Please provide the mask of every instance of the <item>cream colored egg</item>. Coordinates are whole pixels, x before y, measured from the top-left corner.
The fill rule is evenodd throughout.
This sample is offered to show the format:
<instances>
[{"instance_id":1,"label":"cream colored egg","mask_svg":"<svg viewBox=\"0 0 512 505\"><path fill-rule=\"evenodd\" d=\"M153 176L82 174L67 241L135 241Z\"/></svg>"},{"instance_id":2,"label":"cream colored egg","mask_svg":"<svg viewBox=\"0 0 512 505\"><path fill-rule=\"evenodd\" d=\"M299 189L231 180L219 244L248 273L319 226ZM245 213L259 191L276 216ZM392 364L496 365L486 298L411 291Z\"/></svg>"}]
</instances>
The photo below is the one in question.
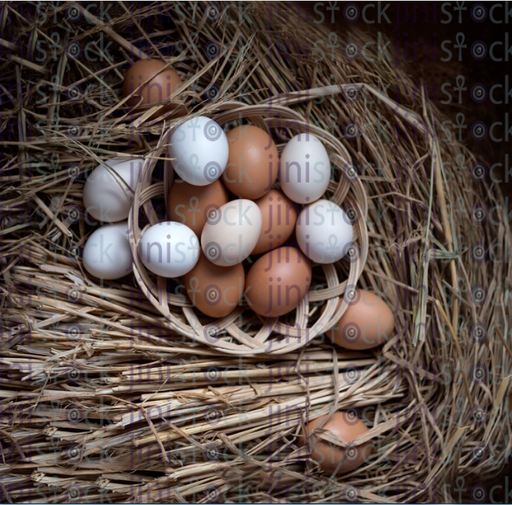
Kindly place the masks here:
<instances>
[{"instance_id":1,"label":"cream colored egg","mask_svg":"<svg viewBox=\"0 0 512 505\"><path fill-rule=\"evenodd\" d=\"M254 249L260 236L262 225L262 215L260 210L254 202L244 199L239 199L227 203L215 212L211 212L202 232L201 240L202 250L209 261L219 266L227 267L240 263L250 255Z\"/></svg>"}]
</instances>

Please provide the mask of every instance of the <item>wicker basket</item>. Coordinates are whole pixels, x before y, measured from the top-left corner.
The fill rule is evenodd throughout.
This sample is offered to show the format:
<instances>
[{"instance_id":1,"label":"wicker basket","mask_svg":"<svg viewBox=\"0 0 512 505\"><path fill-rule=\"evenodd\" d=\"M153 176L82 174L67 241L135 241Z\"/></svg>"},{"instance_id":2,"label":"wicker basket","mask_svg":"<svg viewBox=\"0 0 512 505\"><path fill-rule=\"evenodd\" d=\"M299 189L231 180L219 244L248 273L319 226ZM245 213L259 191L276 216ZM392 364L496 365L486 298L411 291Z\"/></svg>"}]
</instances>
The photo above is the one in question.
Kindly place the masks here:
<instances>
[{"instance_id":1,"label":"wicker basket","mask_svg":"<svg viewBox=\"0 0 512 505\"><path fill-rule=\"evenodd\" d=\"M365 264L368 239L365 223L367 203L364 187L355 170L349 154L340 141L329 133L305 121L300 114L282 106L269 106L272 115L268 115L269 105L244 106L233 102L219 106L219 112L212 118L222 125L240 119L249 119L272 134L276 127L293 135L300 133L311 133L321 138L338 173L337 181L331 180L324 197L346 207L349 215L353 216L354 241L347 253L348 275L341 276L335 265L323 265L323 280L328 288L318 289L318 285L312 285L309 293L294 312L294 324L290 325L275 319L259 318L247 307L240 307L224 318L202 323L199 312L188 303L183 303L183 295L168 292L165 279L156 279L144 266L138 256L138 245L143 232L133 223L139 223L139 216L144 213L150 227L160 221L152 204L150 199L168 194L172 174L164 179L164 183L152 181L152 172L156 165L156 160L167 155L163 151L168 144L173 130L164 130L159 140L157 150L151 153L144 166L141 180L136 189L128 228L132 231L131 244L134 260L134 273L140 287L152 304L168 320L170 329L201 343L211 345L214 349L231 354L244 356L256 354L281 354L294 351L335 325L356 295L356 284ZM312 309L318 302L331 300L322 316L312 323L309 316ZM252 334L244 333L240 328L247 321L251 322ZM335 311L340 295L343 301L338 311ZM269 337L279 335L279 339L269 343ZM173 169L166 163L166 171ZM245 310L243 322L241 317Z\"/></svg>"}]
</instances>

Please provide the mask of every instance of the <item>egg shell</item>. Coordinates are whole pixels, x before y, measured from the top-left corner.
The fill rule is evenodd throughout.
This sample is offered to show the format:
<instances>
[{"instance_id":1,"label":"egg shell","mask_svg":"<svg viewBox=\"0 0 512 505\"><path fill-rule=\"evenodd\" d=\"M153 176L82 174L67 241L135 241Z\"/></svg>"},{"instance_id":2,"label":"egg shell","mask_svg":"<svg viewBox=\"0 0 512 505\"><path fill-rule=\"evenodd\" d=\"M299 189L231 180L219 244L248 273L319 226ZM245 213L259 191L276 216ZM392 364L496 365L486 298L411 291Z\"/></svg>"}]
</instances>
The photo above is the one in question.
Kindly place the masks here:
<instances>
[{"instance_id":1,"label":"egg shell","mask_svg":"<svg viewBox=\"0 0 512 505\"><path fill-rule=\"evenodd\" d=\"M123 84L122 92L124 98L135 92L127 102L130 107L153 104L160 104L166 102L171 95L181 87L182 81L178 73L173 68L169 67L162 71L167 64L161 60L153 59L136 61L127 71ZM170 105L159 111L160 115L170 110L174 107ZM150 79L146 85L138 89L147 79Z\"/></svg>"},{"instance_id":2,"label":"egg shell","mask_svg":"<svg viewBox=\"0 0 512 505\"><path fill-rule=\"evenodd\" d=\"M240 197L253 200L260 198L271 189L277 178L279 169L279 158L277 148L269 133L255 125L242 125L231 130L227 136L229 148L228 164L223 175L224 182L230 191Z\"/></svg>"},{"instance_id":3,"label":"egg shell","mask_svg":"<svg viewBox=\"0 0 512 505\"><path fill-rule=\"evenodd\" d=\"M297 219L297 205L286 197L282 192L276 189L271 189L269 192L255 202L262 214L262 230L256 246L253 251L253 254L259 254L264 253L281 246L290 238L294 231Z\"/></svg>"},{"instance_id":4,"label":"egg shell","mask_svg":"<svg viewBox=\"0 0 512 505\"><path fill-rule=\"evenodd\" d=\"M168 204L169 216L171 221L181 222L190 228L199 238L209 215L217 210L229 201L229 196L227 190L220 180L206 186L194 186L189 184L184 181L179 180L174 182L169 194Z\"/></svg>"},{"instance_id":5,"label":"egg shell","mask_svg":"<svg viewBox=\"0 0 512 505\"><path fill-rule=\"evenodd\" d=\"M105 162L109 169L102 164L95 168L88 177L83 190L83 199L87 214L98 220L102 224L110 224L127 219L133 200L133 195L128 188L134 191L140 178L144 160L140 158L115 158Z\"/></svg>"},{"instance_id":6,"label":"egg shell","mask_svg":"<svg viewBox=\"0 0 512 505\"><path fill-rule=\"evenodd\" d=\"M128 224L125 220L124 222L108 225L104 225L93 231L87 240L83 252L83 266L89 273L95 277L107 280L119 279L131 273L132 269L133 260L129 242L128 229Z\"/></svg>"},{"instance_id":7,"label":"egg shell","mask_svg":"<svg viewBox=\"0 0 512 505\"><path fill-rule=\"evenodd\" d=\"M221 267L214 264L209 261L201 254L198 262L194 268L184 276L183 281L188 296L192 303L205 315L218 318L228 316L239 304L240 298L244 290L245 282L245 274L242 264L237 264L231 267Z\"/></svg>"},{"instance_id":8,"label":"egg shell","mask_svg":"<svg viewBox=\"0 0 512 505\"><path fill-rule=\"evenodd\" d=\"M313 135L308 133L302 133L292 138L286 145L281 155L280 160L279 180L282 190L292 201L302 204L312 203L323 196L329 184L331 171L329 156L321 141Z\"/></svg>"},{"instance_id":9,"label":"egg shell","mask_svg":"<svg viewBox=\"0 0 512 505\"><path fill-rule=\"evenodd\" d=\"M347 215L338 205L331 201L322 199L304 208L299 215L296 226L296 238L302 252L313 261L317 263L328 264L336 262L345 256L353 240L353 228Z\"/></svg>"},{"instance_id":10,"label":"egg shell","mask_svg":"<svg viewBox=\"0 0 512 505\"><path fill-rule=\"evenodd\" d=\"M200 116L189 119L178 126L171 135L169 151L174 169L182 179L192 185L199 186L204 186L212 183L221 177L226 167L228 159L228 143L226 135L219 124L207 117Z\"/></svg>"},{"instance_id":11,"label":"egg shell","mask_svg":"<svg viewBox=\"0 0 512 505\"><path fill-rule=\"evenodd\" d=\"M395 318L390 308L383 299L370 290L355 290L354 298L343 315L335 326L326 333L336 344L344 348L352 350L364 350L373 348L380 345L389 339L393 332L395 325ZM337 308L338 310L342 302L340 298Z\"/></svg>"},{"instance_id":12,"label":"egg shell","mask_svg":"<svg viewBox=\"0 0 512 505\"><path fill-rule=\"evenodd\" d=\"M197 263L199 258L199 242L197 237L191 229L184 225L177 222L165 221L154 225L148 228L144 233L140 240L138 247L138 251L139 257L147 269L159 276L167 278L174 278L182 276L192 270Z\"/></svg>"},{"instance_id":13,"label":"egg shell","mask_svg":"<svg viewBox=\"0 0 512 505\"><path fill-rule=\"evenodd\" d=\"M314 429L319 427L328 415L317 418L307 424L306 429L307 439L299 436L298 441L300 446L308 445L311 458L319 463L321 468L325 472L331 473L337 468L338 464L342 462L336 474L351 472L367 462L373 450L373 443L369 441L361 444L353 444L355 438L368 432L367 426L350 411L335 412L331 418L321 429L329 432L350 445L343 448L333 442L320 438L319 433L313 434Z\"/></svg>"},{"instance_id":14,"label":"egg shell","mask_svg":"<svg viewBox=\"0 0 512 505\"><path fill-rule=\"evenodd\" d=\"M271 251L259 258L251 267L246 278L246 295L251 309L256 313L265 317L277 317L288 313L297 307L308 292L312 274L310 262L297 248L285 246Z\"/></svg>"},{"instance_id":15,"label":"egg shell","mask_svg":"<svg viewBox=\"0 0 512 505\"><path fill-rule=\"evenodd\" d=\"M223 205L218 211L210 213L202 232L201 239L202 250L209 261L219 266L224 267L232 266L245 260L252 252L260 236L262 225L262 215L258 207L254 202L244 199L238 199Z\"/></svg>"}]
</instances>

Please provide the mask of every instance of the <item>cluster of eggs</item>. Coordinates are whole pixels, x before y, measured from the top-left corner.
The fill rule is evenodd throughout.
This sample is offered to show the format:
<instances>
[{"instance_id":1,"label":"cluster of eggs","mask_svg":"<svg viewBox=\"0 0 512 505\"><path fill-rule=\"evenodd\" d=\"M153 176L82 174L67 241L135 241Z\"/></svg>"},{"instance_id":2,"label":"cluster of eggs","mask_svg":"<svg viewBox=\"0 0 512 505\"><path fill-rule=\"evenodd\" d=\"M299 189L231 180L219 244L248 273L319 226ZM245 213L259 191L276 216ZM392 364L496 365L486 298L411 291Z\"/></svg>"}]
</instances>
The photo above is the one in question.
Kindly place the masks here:
<instances>
[{"instance_id":1,"label":"cluster of eggs","mask_svg":"<svg viewBox=\"0 0 512 505\"><path fill-rule=\"evenodd\" d=\"M209 117L199 116L184 121L172 132L169 151L174 170L179 177L173 182L168 201L168 220L145 229L138 250L139 258L148 270L161 277L182 279L186 292L195 306L207 316L224 317L234 310L245 293L248 303L257 315L276 318L296 308L307 294L312 278L311 263L334 263L344 256L353 238L352 226L347 214L334 202L322 198L330 182L331 166L328 154L320 139L309 133L298 134L288 142L280 156L274 141L268 132L254 124L243 124L233 128L226 134L221 126ZM102 252L98 241L103 234L122 235L130 209L130 190L134 190L141 173L142 159L113 159L98 167L88 178L84 191L84 205L94 218L117 223L93 234L85 248L84 265L92 275L110 279L125 276L130 267L128 254ZM159 103L179 89L181 82L178 75L162 61L136 62L127 74L123 91L133 108ZM242 263L250 257L251 265L247 273ZM156 78L147 82L147 77L158 72ZM295 232L295 240L291 246L287 243ZM127 241L117 240L125 249ZM274 186L279 178L280 190Z\"/></svg>"},{"instance_id":2,"label":"cluster of eggs","mask_svg":"<svg viewBox=\"0 0 512 505\"><path fill-rule=\"evenodd\" d=\"M257 314L264 317L280 317L296 308L307 293L312 280L312 264L333 263L344 257L352 243L353 231L350 219L336 203L323 198L330 182L331 168L329 156L322 142L311 133L302 133L290 139L280 155L270 133L252 124L244 124L233 128L226 134L221 126L210 118L200 116L182 122L171 134L169 154L178 177L173 183L168 198L168 220L145 229L138 250L139 258L148 270L161 277L180 279L192 304L209 317L226 317L243 301ZM105 279L118 279L130 273L132 264L127 222L136 186L140 180L144 159L139 157L113 158L99 166L89 175L84 188L84 204L89 214L100 222L114 223L100 227L92 233L84 249L84 267L94 276ZM394 319L390 308L371 291L358 291L338 325L329 332L332 340L345 348L361 350L380 345L393 329ZM179 90L182 82L178 74L163 61L143 60L134 64L126 74L123 92L130 106L136 108L164 103Z\"/></svg>"},{"instance_id":3,"label":"cluster of eggs","mask_svg":"<svg viewBox=\"0 0 512 505\"><path fill-rule=\"evenodd\" d=\"M307 294L312 280L312 264L327 264L337 262L347 254L353 239L352 221L335 202L323 198L330 182L331 168L330 158L322 142L309 132L296 135L288 141L280 156L274 141L267 131L253 124L240 124L226 133L221 126L210 118L199 116L184 121L172 132L169 150L174 170L179 177L173 181L167 203L168 219L145 229L137 249L140 260L148 270L161 277L177 279L194 306L206 316L227 317L241 302L246 302L255 313L263 317L279 317L295 309ZM83 259L84 267L97 278L119 279L131 272L132 264L127 221L133 198L132 194L141 178L143 158L114 158L100 165L90 174L84 188L84 204L89 214L100 221L112 223L100 227L93 232L85 245ZM356 295L337 325L327 332L332 341L347 349L362 350L378 346L389 337L394 327L394 314L381 298L366 290L357 290ZM141 106L163 103L181 87L179 74L158 60L145 60L132 65L126 76L123 92L130 106L140 110ZM349 426L337 414L323 429L338 430L345 441L349 442L364 431L365 425L360 421ZM307 426L313 430L319 421L315 420Z\"/></svg>"}]
</instances>

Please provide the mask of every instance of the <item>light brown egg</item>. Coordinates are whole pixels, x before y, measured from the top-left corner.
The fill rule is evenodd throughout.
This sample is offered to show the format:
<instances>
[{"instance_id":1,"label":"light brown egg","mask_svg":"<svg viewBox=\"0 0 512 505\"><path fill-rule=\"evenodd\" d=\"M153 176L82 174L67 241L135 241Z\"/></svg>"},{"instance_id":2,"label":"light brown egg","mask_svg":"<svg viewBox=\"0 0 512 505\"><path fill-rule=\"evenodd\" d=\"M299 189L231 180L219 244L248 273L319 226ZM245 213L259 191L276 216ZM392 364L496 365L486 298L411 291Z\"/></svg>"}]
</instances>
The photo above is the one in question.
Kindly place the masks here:
<instances>
[{"instance_id":1,"label":"light brown egg","mask_svg":"<svg viewBox=\"0 0 512 505\"><path fill-rule=\"evenodd\" d=\"M229 196L226 189L220 180L205 186L195 186L180 180L174 182L169 193L168 206L169 216L172 221L176 221L186 225L199 237L209 216L229 201Z\"/></svg>"},{"instance_id":2,"label":"light brown egg","mask_svg":"<svg viewBox=\"0 0 512 505\"><path fill-rule=\"evenodd\" d=\"M380 345L390 338L393 332L395 324L394 316L390 308L384 301L384 300L371 291L357 289L352 303L335 326L327 332L328 337L338 345L347 349L354 350L366 350ZM338 309L341 304L341 298L337 307Z\"/></svg>"},{"instance_id":3,"label":"light brown egg","mask_svg":"<svg viewBox=\"0 0 512 505\"><path fill-rule=\"evenodd\" d=\"M240 197L252 200L258 199L268 192L277 179L279 164L277 148L269 133L253 125L242 125L231 130L227 135L229 146L229 155L227 167L223 174L223 180L230 191Z\"/></svg>"},{"instance_id":4,"label":"light brown egg","mask_svg":"<svg viewBox=\"0 0 512 505\"><path fill-rule=\"evenodd\" d=\"M265 317L275 317L283 315L297 307L308 292L312 274L311 263L296 247L280 247L269 252L257 260L249 270L246 280L246 295L250 306L255 313Z\"/></svg>"},{"instance_id":5,"label":"light brown egg","mask_svg":"<svg viewBox=\"0 0 512 505\"><path fill-rule=\"evenodd\" d=\"M230 267L221 267L214 264L207 260L201 252L199 260L195 267L183 277L183 282L188 296L192 303L205 315L218 318L227 316L237 308L241 296L244 290L245 280L245 275L243 267L240 263Z\"/></svg>"},{"instance_id":6,"label":"light brown egg","mask_svg":"<svg viewBox=\"0 0 512 505\"><path fill-rule=\"evenodd\" d=\"M369 431L366 425L351 411L335 412L331 418L321 429L326 430L350 445L343 448L332 442L323 439L312 432L318 427L328 415L315 419L306 425L307 440L302 436L297 439L300 446L308 446L311 458L319 463L321 468L324 472L331 473L341 464L337 474L350 472L367 462L372 452L373 446L371 441L360 444L352 444L355 438Z\"/></svg>"},{"instance_id":7,"label":"light brown egg","mask_svg":"<svg viewBox=\"0 0 512 505\"><path fill-rule=\"evenodd\" d=\"M156 75L161 69L165 67L166 63L160 60L152 59L147 60L140 60L133 64L128 70L124 79L122 92L124 97L126 97L135 91L135 94L128 100L128 104L131 108L137 105L159 104L167 101L168 97L178 89L182 83L181 79L177 72L170 67ZM161 115L173 109L172 104L157 112ZM145 82L152 77L152 79L145 85L138 90L139 86Z\"/></svg>"},{"instance_id":8,"label":"light brown egg","mask_svg":"<svg viewBox=\"0 0 512 505\"><path fill-rule=\"evenodd\" d=\"M276 189L271 189L266 195L255 201L262 214L262 230L255 248L251 254L258 254L265 253L282 245L290 238L294 231L297 218L297 205L290 200L280 191Z\"/></svg>"}]
</instances>

